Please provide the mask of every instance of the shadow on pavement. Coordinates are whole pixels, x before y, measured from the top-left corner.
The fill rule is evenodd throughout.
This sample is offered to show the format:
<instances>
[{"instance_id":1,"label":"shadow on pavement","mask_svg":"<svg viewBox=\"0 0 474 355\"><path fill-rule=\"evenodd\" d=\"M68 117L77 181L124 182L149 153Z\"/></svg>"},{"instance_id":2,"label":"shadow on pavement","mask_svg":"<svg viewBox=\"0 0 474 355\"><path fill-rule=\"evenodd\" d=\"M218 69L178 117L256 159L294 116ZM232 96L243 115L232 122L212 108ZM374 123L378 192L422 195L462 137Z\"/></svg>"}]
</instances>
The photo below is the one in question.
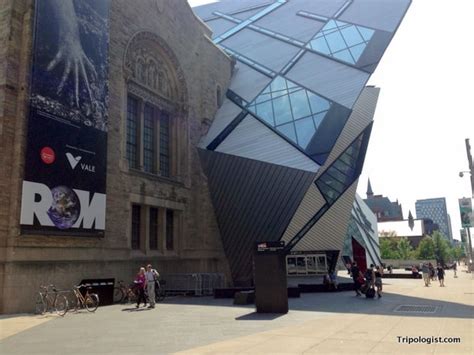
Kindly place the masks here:
<instances>
[{"instance_id":1,"label":"shadow on pavement","mask_svg":"<svg viewBox=\"0 0 474 355\"><path fill-rule=\"evenodd\" d=\"M409 296L384 292L382 299L368 299L364 297L356 297L352 291L345 292L323 293L303 293L300 298L289 298L289 305L290 311L297 311L352 314L369 314L394 316L448 318L472 319L474 316L474 307L469 305L439 300ZM211 296L197 297L188 296L165 300L164 304L174 304L207 306L220 307L233 307L255 309L255 305L237 306L233 304L233 299L215 299ZM401 305L428 305L437 307L436 313L403 313L395 312L395 308ZM255 313L251 313L236 319L245 320L252 320L265 319L257 317L268 316Z\"/></svg>"},{"instance_id":2,"label":"shadow on pavement","mask_svg":"<svg viewBox=\"0 0 474 355\"><path fill-rule=\"evenodd\" d=\"M271 313L261 313L253 312L248 314L240 316L235 318L237 320L249 320L253 321L258 320L265 320L265 321L277 319L285 314Z\"/></svg>"}]
</instances>

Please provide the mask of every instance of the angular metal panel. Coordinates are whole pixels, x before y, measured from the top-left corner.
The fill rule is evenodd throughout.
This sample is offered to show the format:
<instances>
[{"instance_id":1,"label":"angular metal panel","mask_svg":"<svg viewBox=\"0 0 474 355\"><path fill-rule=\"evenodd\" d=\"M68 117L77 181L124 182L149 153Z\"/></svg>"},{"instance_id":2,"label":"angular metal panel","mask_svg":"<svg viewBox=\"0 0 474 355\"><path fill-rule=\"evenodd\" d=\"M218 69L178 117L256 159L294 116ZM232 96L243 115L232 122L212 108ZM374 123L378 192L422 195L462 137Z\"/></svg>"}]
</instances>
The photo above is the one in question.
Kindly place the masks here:
<instances>
[{"instance_id":1,"label":"angular metal panel","mask_svg":"<svg viewBox=\"0 0 474 355\"><path fill-rule=\"evenodd\" d=\"M214 151L235 155L246 158L258 160L270 163L313 172L317 171L319 167L314 161L309 158L252 116L248 115Z\"/></svg>"},{"instance_id":2,"label":"angular metal panel","mask_svg":"<svg viewBox=\"0 0 474 355\"><path fill-rule=\"evenodd\" d=\"M316 174L300 170L243 158L221 153L199 149L199 153L204 171L208 179L209 190L216 215L225 252L230 264L233 280L236 285L250 285L252 278L252 258L255 241L265 241L278 240L288 225L301 200Z\"/></svg>"},{"instance_id":3,"label":"angular metal panel","mask_svg":"<svg viewBox=\"0 0 474 355\"><path fill-rule=\"evenodd\" d=\"M237 117L242 110L241 108L230 101L229 99L225 98L222 105L219 109L207 133L202 138L198 146L204 148L210 143Z\"/></svg>"},{"instance_id":4,"label":"angular metal panel","mask_svg":"<svg viewBox=\"0 0 474 355\"><path fill-rule=\"evenodd\" d=\"M222 42L223 45L273 70L279 72L296 54L299 50L299 48L278 40L248 29L244 29Z\"/></svg>"},{"instance_id":5,"label":"angular metal panel","mask_svg":"<svg viewBox=\"0 0 474 355\"><path fill-rule=\"evenodd\" d=\"M314 184L311 184L304 197L302 201L292 219L281 240L285 241L286 244L292 239L315 214L326 202L324 198L320 192Z\"/></svg>"},{"instance_id":6,"label":"angular metal panel","mask_svg":"<svg viewBox=\"0 0 474 355\"><path fill-rule=\"evenodd\" d=\"M231 83L229 88L237 94L249 102L253 100L258 94L272 79L268 77L238 61L234 69L235 73L233 74Z\"/></svg>"},{"instance_id":7,"label":"angular metal panel","mask_svg":"<svg viewBox=\"0 0 474 355\"><path fill-rule=\"evenodd\" d=\"M375 113L376 106L380 89L375 87L365 87L358 99L348 120L345 126L337 140L326 161L324 166L330 166L338 156L340 156L344 151L365 128L373 121L373 117ZM320 169L320 174L323 174L323 169Z\"/></svg>"},{"instance_id":8,"label":"angular metal panel","mask_svg":"<svg viewBox=\"0 0 474 355\"><path fill-rule=\"evenodd\" d=\"M358 180L356 180L340 197L292 249L292 251L335 250L342 250L354 199L357 187Z\"/></svg>"},{"instance_id":9,"label":"angular metal panel","mask_svg":"<svg viewBox=\"0 0 474 355\"><path fill-rule=\"evenodd\" d=\"M218 11L224 13L231 14L237 11L243 10L254 7L273 3L273 0L237 0L239 1L231 0L220 0L201 6L193 7L193 11L202 19L205 21L210 18L214 18L213 12Z\"/></svg>"},{"instance_id":10,"label":"angular metal panel","mask_svg":"<svg viewBox=\"0 0 474 355\"><path fill-rule=\"evenodd\" d=\"M333 60L316 54L307 52L302 57L286 75L290 79L297 82L311 90L336 102L351 109L367 81L369 77L369 74Z\"/></svg>"},{"instance_id":11,"label":"angular metal panel","mask_svg":"<svg viewBox=\"0 0 474 355\"><path fill-rule=\"evenodd\" d=\"M296 15L298 11L303 10L310 11L305 9L308 8L308 1L299 1L295 2L291 1L282 6L256 22L255 25L286 35L286 36L306 42L310 40L319 30L324 24L324 23Z\"/></svg>"},{"instance_id":12,"label":"angular metal panel","mask_svg":"<svg viewBox=\"0 0 474 355\"><path fill-rule=\"evenodd\" d=\"M341 20L350 22L373 28L391 32L394 32L401 21L411 2L410 0L356 0L347 8L339 18Z\"/></svg>"},{"instance_id":13,"label":"angular metal panel","mask_svg":"<svg viewBox=\"0 0 474 355\"><path fill-rule=\"evenodd\" d=\"M218 19L212 20L205 23L211 28L213 35L212 33L212 38L216 38L217 37L223 33L227 32L230 29L236 26L236 24L230 21L220 18Z\"/></svg>"}]
</instances>

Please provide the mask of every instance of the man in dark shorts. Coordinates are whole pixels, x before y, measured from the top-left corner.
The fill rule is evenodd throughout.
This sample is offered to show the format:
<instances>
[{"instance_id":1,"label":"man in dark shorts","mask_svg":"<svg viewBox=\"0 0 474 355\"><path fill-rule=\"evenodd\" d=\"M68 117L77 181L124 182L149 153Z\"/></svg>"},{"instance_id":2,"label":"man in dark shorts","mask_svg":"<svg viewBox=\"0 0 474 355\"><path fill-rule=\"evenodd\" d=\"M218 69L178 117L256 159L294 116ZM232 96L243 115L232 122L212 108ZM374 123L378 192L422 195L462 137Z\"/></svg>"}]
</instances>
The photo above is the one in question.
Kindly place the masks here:
<instances>
[{"instance_id":1,"label":"man in dark shorts","mask_svg":"<svg viewBox=\"0 0 474 355\"><path fill-rule=\"evenodd\" d=\"M354 261L350 270L353 279L354 285L354 289L356 293L356 296L361 296L361 294L359 291L361 284L358 279L360 274L360 270L358 267L356 262Z\"/></svg>"}]
</instances>

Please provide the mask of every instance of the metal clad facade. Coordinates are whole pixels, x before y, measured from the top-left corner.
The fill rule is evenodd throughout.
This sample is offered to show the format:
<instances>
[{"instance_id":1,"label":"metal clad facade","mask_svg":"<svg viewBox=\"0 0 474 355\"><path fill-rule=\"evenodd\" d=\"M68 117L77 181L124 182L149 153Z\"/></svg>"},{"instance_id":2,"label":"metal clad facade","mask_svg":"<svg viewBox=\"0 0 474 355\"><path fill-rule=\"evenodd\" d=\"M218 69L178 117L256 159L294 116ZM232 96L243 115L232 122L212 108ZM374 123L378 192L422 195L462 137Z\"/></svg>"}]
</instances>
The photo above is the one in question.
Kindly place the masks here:
<instances>
[{"instance_id":1,"label":"metal clad facade","mask_svg":"<svg viewBox=\"0 0 474 355\"><path fill-rule=\"evenodd\" d=\"M313 172L317 171L319 167L316 163L271 130L252 116L248 115L217 148L215 151L234 155L246 158L258 160L270 163Z\"/></svg>"},{"instance_id":2,"label":"metal clad facade","mask_svg":"<svg viewBox=\"0 0 474 355\"><path fill-rule=\"evenodd\" d=\"M301 229L315 214L326 202L324 198L319 191L315 184L311 184L302 201L284 234L282 238L286 243L292 239Z\"/></svg>"},{"instance_id":3,"label":"metal clad facade","mask_svg":"<svg viewBox=\"0 0 474 355\"><path fill-rule=\"evenodd\" d=\"M236 26L236 24L230 21L223 19L220 18L206 22L206 26L207 25L211 28L212 32L212 38L216 38L217 37L223 33Z\"/></svg>"},{"instance_id":4,"label":"metal clad facade","mask_svg":"<svg viewBox=\"0 0 474 355\"><path fill-rule=\"evenodd\" d=\"M221 133L223 129L227 127L236 117L242 111L240 107L236 105L226 98L223 102L223 104L217 113L206 135L203 136L199 145L199 147L205 148L210 143Z\"/></svg>"},{"instance_id":5,"label":"metal clad facade","mask_svg":"<svg viewBox=\"0 0 474 355\"><path fill-rule=\"evenodd\" d=\"M229 88L237 94L249 102L252 101L263 88L266 87L271 80L270 78L260 73L246 65L238 61L234 69L235 73L233 75L230 87Z\"/></svg>"},{"instance_id":6,"label":"metal clad facade","mask_svg":"<svg viewBox=\"0 0 474 355\"><path fill-rule=\"evenodd\" d=\"M341 250L343 246L353 202L357 187L358 180L356 180L340 197L319 220L306 234L292 250L293 251L331 250Z\"/></svg>"},{"instance_id":7,"label":"metal clad facade","mask_svg":"<svg viewBox=\"0 0 474 355\"><path fill-rule=\"evenodd\" d=\"M339 19L361 25L390 32L394 32L408 8L410 4L411 0L359 0L353 2L342 14Z\"/></svg>"},{"instance_id":8,"label":"metal clad facade","mask_svg":"<svg viewBox=\"0 0 474 355\"><path fill-rule=\"evenodd\" d=\"M340 135L325 164L328 168L360 134L373 120L378 97L380 90L379 88L371 87L365 87L355 105L353 111ZM320 169L319 174L323 173L325 169Z\"/></svg>"},{"instance_id":9,"label":"metal clad facade","mask_svg":"<svg viewBox=\"0 0 474 355\"><path fill-rule=\"evenodd\" d=\"M300 170L200 149L199 151L204 171L208 178L208 183L220 230L225 252L231 266L234 282L242 285L249 284L252 273L252 259L254 242L262 240L266 241L278 240L285 230L305 193L312 182L315 174Z\"/></svg>"},{"instance_id":10,"label":"metal clad facade","mask_svg":"<svg viewBox=\"0 0 474 355\"><path fill-rule=\"evenodd\" d=\"M293 58L300 49L297 47L248 29L243 29L237 33L222 42L221 44L232 49L238 53L247 57L277 72L278 72Z\"/></svg>"},{"instance_id":11,"label":"metal clad facade","mask_svg":"<svg viewBox=\"0 0 474 355\"><path fill-rule=\"evenodd\" d=\"M301 84L309 89L351 109L368 79L369 74L336 61L313 53L307 52L286 75L289 79Z\"/></svg>"},{"instance_id":12,"label":"metal clad facade","mask_svg":"<svg viewBox=\"0 0 474 355\"><path fill-rule=\"evenodd\" d=\"M295 2L291 1L261 19L255 23L256 25L279 33L283 33L287 36L305 42L309 41L319 30L325 24L322 22L316 21L297 15L297 12L306 8L306 6L302 6L301 2Z\"/></svg>"}]
</instances>

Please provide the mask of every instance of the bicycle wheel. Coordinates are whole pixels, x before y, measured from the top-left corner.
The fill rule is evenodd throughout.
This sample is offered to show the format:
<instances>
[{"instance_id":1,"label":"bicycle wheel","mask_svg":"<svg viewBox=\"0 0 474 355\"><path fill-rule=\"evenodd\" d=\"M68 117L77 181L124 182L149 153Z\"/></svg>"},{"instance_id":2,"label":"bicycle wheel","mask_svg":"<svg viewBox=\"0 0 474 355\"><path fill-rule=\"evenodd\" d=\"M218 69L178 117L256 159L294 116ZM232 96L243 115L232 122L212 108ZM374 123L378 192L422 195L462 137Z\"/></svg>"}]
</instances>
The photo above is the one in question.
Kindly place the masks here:
<instances>
[{"instance_id":1,"label":"bicycle wheel","mask_svg":"<svg viewBox=\"0 0 474 355\"><path fill-rule=\"evenodd\" d=\"M36 297L35 306L35 314L41 314L41 315L46 313L46 304L42 295L40 294L42 293L38 293Z\"/></svg>"},{"instance_id":2,"label":"bicycle wheel","mask_svg":"<svg viewBox=\"0 0 474 355\"><path fill-rule=\"evenodd\" d=\"M117 287L114 288L113 298L113 302L116 303L122 303L124 298L124 294L121 288Z\"/></svg>"},{"instance_id":3,"label":"bicycle wheel","mask_svg":"<svg viewBox=\"0 0 474 355\"><path fill-rule=\"evenodd\" d=\"M157 287L159 288L155 288L155 298L157 302L159 302L163 301L166 295L165 294L165 289L164 291L163 287Z\"/></svg>"},{"instance_id":4,"label":"bicycle wheel","mask_svg":"<svg viewBox=\"0 0 474 355\"><path fill-rule=\"evenodd\" d=\"M90 294L86 296L85 301L85 305L86 309L90 312L95 312L99 305L99 298L97 294Z\"/></svg>"},{"instance_id":5,"label":"bicycle wheel","mask_svg":"<svg viewBox=\"0 0 474 355\"><path fill-rule=\"evenodd\" d=\"M54 308L57 314L61 316L63 316L67 313L68 309L68 302L67 298L63 295L58 295L55 300L54 304Z\"/></svg>"}]
</instances>

